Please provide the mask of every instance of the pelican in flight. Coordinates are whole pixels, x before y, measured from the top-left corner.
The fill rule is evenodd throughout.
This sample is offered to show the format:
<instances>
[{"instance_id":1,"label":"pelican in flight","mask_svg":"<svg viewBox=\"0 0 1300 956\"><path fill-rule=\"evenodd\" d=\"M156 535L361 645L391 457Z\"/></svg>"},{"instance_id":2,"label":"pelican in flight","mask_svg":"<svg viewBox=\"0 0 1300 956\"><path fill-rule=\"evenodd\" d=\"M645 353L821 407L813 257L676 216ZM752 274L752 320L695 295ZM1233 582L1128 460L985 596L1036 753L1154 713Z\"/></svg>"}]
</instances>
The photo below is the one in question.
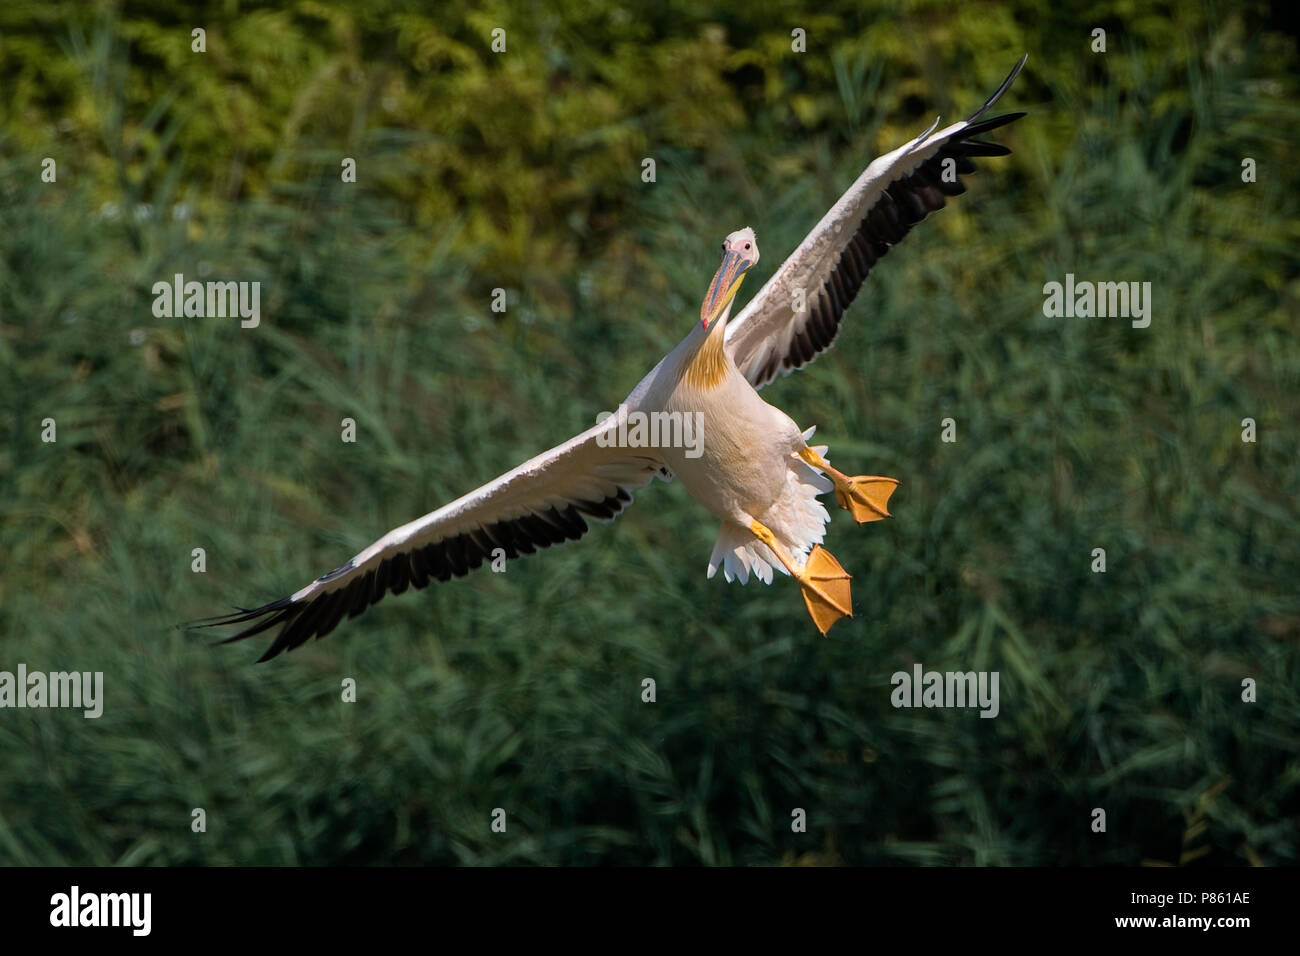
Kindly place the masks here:
<instances>
[{"instance_id":1,"label":"pelican in flight","mask_svg":"<svg viewBox=\"0 0 1300 956\"><path fill-rule=\"evenodd\" d=\"M971 158L1007 155L1010 149L975 138L1022 117L1023 113L983 116L1011 86L1027 58L1022 58L992 96L970 117L936 132L938 122L917 138L873 161L734 320L730 315L739 286L759 258L758 240L750 227L731 233L691 331L628 395L617 414L423 517L394 529L342 565L279 601L201 621L191 626L246 625L222 644L280 628L261 662L332 631L345 615L354 618L385 595L464 575L496 557L511 559L585 535L589 520L612 521L652 479L679 480L693 498L722 522L707 570L746 583L751 575L770 585L775 569L796 579L812 621L822 634L852 610L850 576L821 544L830 515L817 497L833 490L838 504L862 524L889 517L888 502L899 481L889 476L848 476L828 463L826 447L807 444L813 433L761 398L758 389L807 364L831 346L846 312L873 266L919 222L965 190L960 176L976 170ZM670 421L675 413L698 423L698 444L630 442L628 424L638 414Z\"/></svg>"}]
</instances>

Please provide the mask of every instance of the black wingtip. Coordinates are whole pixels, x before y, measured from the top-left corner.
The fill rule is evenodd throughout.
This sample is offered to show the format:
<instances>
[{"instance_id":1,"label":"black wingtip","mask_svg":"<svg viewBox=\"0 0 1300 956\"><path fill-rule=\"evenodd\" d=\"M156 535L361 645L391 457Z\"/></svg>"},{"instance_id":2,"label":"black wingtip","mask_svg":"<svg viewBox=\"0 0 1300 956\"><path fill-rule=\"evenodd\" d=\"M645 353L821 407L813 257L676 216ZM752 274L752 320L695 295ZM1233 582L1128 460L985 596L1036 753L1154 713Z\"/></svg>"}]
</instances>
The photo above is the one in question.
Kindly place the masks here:
<instances>
[{"instance_id":1,"label":"black wingtip","mask_svg":"<svg viewBox=\"0 0 1300 956\"><path fill-rule=\"evenodd\" d=\"M986 101L981 107L967 118L968 123L973 121L989 110L1011 87L1027 61L1029 53L1025 53L1016 64L998 88Z\"/></svg>"},{"instance_id":2,"label":"black wingtip","mask_svg":"<svg viewBox=\"0 0 1300 956\"><path fill-rule=\"evenodd\" d=\"M986 118L976 122L970 123L962 133L963 137L977 136L1013 122L1027 115L1025 111L1016 111Z\"/></svg>"},{"instance_id":3,"label":"black wingtip","mask_svg":"<svg viewBox=\"0 0 1300 956\"><path fill-rule=\"evenodd\" d=\"M180 623L176 625L176 629L189 630L243 623L259 619L270 613L287 607L292 603L291 598L286 597L256 608L249 609L235 606L234 612Z\"/></svg>"},{"instance_id":4,"label":"black wingtip","mask_svg":"<svg viewBox=\"0 0 1300 956\"><path fill-rule=\"evenodd\" d=\"M301 606L295 605L291 598L286 597L255 608L235 608L234 612L177 624L178 629L191 630L235 624L249 625L233 636L210 643L209 647L218 647L254 636L297 617L301 610ZM285 647L278 637L270 649L258 662L277 656Z\"/></svg>"}]
</instances>

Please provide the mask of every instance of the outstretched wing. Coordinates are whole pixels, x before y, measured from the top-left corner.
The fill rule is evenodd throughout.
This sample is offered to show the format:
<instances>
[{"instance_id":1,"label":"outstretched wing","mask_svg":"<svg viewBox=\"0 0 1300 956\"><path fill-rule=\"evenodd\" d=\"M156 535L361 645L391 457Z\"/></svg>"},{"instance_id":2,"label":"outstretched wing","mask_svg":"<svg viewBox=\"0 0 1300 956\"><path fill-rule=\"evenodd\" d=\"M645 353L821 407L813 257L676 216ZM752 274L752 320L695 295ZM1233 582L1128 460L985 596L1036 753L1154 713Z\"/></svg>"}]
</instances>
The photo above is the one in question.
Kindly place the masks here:
<instances>
[{"instance_id":1,"label":"outstretched wing","mask_svg":"<svg viewBox=\"0 0 1300 956\"><path fill-rule=\"evenodd\" d=\"M586 518L611 521L654 476L672 477L653 450L610 447L619 420L615 416L433 512L393 530L341 566L291 595L260 607L191 623L190 628L240 624L249 626L221 643L240 640L280 626L276 639L258 661L265 661L333 630L345 614L354 618L390 591L395 594L466 574L492 558L498 547L508 559L582 536L588 529Z\"/></svg>"},{"instance_id":2,"label":"outstretched wing","mask_svg":"<svg viewBox=\"0 0 1300 956\"><path fill-rule=\"evenodd\" d=\"M875 263L908 233L912 226L945 205L946 198L966 191L959 176L976 171L971 157L1007 155L1009 148L973 138L1022 117L1021 112L980 119L1010 87L1028 58L1021 59L993 95L971 116L936 133L933 128L905 145L873 161L752 300L726 328L726 348L739 369L756 389L802 366L830 347L839 330L841 320Z\"/></svg>"}]
</instances>

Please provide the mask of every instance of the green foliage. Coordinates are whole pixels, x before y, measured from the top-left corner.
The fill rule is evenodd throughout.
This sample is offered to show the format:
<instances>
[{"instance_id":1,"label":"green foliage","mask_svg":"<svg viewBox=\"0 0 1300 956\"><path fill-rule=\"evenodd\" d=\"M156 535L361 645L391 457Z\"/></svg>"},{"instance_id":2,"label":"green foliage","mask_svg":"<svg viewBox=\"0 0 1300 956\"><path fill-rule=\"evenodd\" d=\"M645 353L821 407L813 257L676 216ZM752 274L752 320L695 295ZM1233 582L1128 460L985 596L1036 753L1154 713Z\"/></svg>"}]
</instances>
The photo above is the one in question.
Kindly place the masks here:
<instances>
[{"instance_id":1,"label":"green foliage","mask_svg":"<svg viewBox=\"0 0 1300 956\"><path fill-rule=\"evenodd\" d=\"M1267 6L1017 3L1002 5L745 4L714 12L679 0L642 15L613 4L290 4L22 4L0 7L0 425L0 668L103 670L107 700L99 721L66 711L0 711L0 863L835 863L977 864L1296 863L1300 856L1300 661L1297 286L1296 61L1293 41L1259 27ZM752 293L874 154L978 104L1024 50L1031 63L1004 105L1031 115L996 135L1016 153L984 163L968 194L920 228L873 273L831 354L763 394L827 441L840 468L900 477L892 521L860 528L837 512L827 543L854 578L857 617L818 639L789 580L743 588L703 577L716 525L677 485L654 485L617 524L511 568L388 600L323 641L258 668L250 644L212 650L172 624L287 594L378 537L589 425L685 333L725 233L752 224L766 251ZM1155 318L1145 331L1115 319L1044 319L1041 286L1064 277L1152 281ZM262 282L262 327L242 330L237 319L154 319L151 286L174 275ZM935 670L999 670L1002 714L892 708L890 675L917 662ZM512 290L508 314L488 311L493 287ZM1108 29L1108 53L1089 52L1091 26ZM341 678L358 680L359 703L339 703ZM1259 681L1259 703L1240 703L1242 677ZM359 443L338 441L343 416L357 419ZM1089 832L1091 808L1107 809L1109 833ZM358 159L358 183L339 181L343 156ZM808 810L809 833L790 833L792 808ZM488 830L493 807L510 814L507 835ZM958 420L958 443L938 441L942 418ZM208 833L190 833L191 808L207 809ZM39 181L44 156L58 159L58 183ZM190 52L192 27L207 29L207 54ZM808 53L790 52L792 28L808 30ZM1259 182L1240 182L1244 156L1258 160ZM640 702L642 678L656 678L658 703ZM1258 421L1259 443L1240 442L1244 417ZM657 183L640 182L642 158L657 159ZM208 573L190 573L194 547L207 550ZM1107 549L1107 573L1089 571L1094 547ZM508 53L490 52L495 27L507 29ZM58 443L40 442L45 417L57 420Z\"/></svg>"}]
</instances>

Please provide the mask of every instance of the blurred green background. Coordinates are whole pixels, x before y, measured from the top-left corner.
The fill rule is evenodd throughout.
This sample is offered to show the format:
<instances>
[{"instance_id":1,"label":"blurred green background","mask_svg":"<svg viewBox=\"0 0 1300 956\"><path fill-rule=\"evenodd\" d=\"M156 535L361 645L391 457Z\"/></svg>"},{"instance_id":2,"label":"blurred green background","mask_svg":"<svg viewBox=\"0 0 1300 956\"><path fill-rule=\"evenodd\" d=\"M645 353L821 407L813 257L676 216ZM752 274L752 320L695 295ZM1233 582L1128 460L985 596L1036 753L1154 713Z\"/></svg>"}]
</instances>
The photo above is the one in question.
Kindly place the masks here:
<instances>
[{"instance_id":1,"label":"blurred green background","mask_svg":"<svg viewBox=\"0 0 1300 956\"><path fill-rule=\"evenodd\" d=\"M659 4L653 13L613 2L61 3L0 5L0 669L104 671L106 712L0 711L0 863L1079 864L1295 864L1300 856L1300 661L1297 281L1297 51L1268 3L1009 2ZM748 298L873 156L980 104L1024 51L1030 64L1002 105L1031 115L992 136L1015 155L983 162L966 195L920 227L869 278L832 353L763 393L826 441L841 469L900 477L892 521L860 528L835 508L827 544L854 577L856 617L818 638L789 579L744 588L704 578L717 524L676 485L654 484L621 519L576 544L383 603L322 641L257 667L264 640L216 649L174 623L286 595L402 524L593 424L689 329L726 232L751 224L766 250ZM1001 672L1001 714L891 708L889 675L912 667ZM1148 330L1119 319L1044 319L1042 284L1077 278L1152 282L1155 312ZM152 284L174 275L262 282L262 320L153 318ZM488 308L495 287L511 290L506 315ZM958 443L939 441L942 418L957 419ZM358 681L358 703L340 703L342 678ZM341 158L357 159L357 183L340 182ZM344 416L358 421L357 443L339 441ZM41 182L41 158L57 160L57 183ZM190 832L193 807L207 810L207 833ZM1107 833L1091 832L1092 807L1107 810ZM658 703L641 703L643 678L657 680ZM207 549L207 573L191 573L193 548ZM791 833L792 809L807 810L808 832ZM1258 182L1242 183L1242 158L1257 160ZM1258 703L1240 701L1245 677L1258 681ZM506 834L488 828L495 807L508 811ZM807 53L791 52L792 29L807 30ZM657 160L657 182L641 182L642 158ZM1258 443L1241 442L1245 417L1258 422ZM44 418L57 420L57 443L40 441ZM191 52L192 28L206 29L206 53ZM1107 52L1091 52L1093 28L1107 30Z\"/></svg>"}]
</instances>

